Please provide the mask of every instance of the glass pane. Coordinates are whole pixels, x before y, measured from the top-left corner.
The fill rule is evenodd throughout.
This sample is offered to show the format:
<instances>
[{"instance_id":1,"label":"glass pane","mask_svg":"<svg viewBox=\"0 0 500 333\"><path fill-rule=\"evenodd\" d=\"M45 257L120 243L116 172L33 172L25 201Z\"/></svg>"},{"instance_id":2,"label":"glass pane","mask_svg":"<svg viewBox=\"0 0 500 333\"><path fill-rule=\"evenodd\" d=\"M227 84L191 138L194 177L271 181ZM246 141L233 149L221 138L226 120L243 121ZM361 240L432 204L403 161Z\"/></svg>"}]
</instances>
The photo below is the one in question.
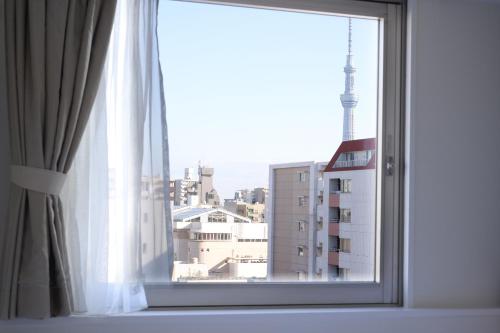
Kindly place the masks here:
<instances>
[{"instance_id":1,"label":"glass pane","mask_svg":"<svg viewBox=\"0 0 500 333\"><path fill-rule=\"evenodd\" d=\"M174 261L171 281L180 282L341 281L373 281L375 274L376 170L377 98L378 94L379 20L374 19L269 10L162 0L159 7L158 28L160 57L163 73L170 152L170 181L169 185L172 222L173 254ZM143 252L154 251L155 232L143 232ZM153 228L149 214L143 214L143 228ZM162 232L171 228L156 228Z\"/></svg>"}]
</instances>

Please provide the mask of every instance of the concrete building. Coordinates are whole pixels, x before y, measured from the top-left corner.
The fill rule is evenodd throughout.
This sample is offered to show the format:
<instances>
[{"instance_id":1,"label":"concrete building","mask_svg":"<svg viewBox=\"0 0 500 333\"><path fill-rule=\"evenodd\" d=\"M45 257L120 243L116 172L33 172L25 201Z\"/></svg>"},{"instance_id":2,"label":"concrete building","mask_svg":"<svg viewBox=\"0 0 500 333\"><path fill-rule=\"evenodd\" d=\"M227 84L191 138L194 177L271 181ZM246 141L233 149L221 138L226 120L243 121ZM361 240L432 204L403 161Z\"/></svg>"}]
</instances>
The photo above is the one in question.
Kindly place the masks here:
<instances>
[{"instance_id":1,"label":"concrete building","mask_svg":"<svg viewBox=\"0 0 500 333\"><path fill-rule=\"evenodd\" d=\"M198 170L198 182L199 204L206 204L214 207L219 206L221 202L218 194L213 185L213 180L214 170L215 169L199 165Z\"/></svg>"},{"instance_id":2,"label":"concrete building","mask_svg":"<svg viewBox=\"0 0 500 333\"><path fill-rule=\"evenodd\" d=\"M268 194L268 189L266 188L255 188L253 191L253 203L257 203L264 204L266 203L266 199Z\"/></svg>"},{"instance_id":3,"label":"concrete building","mask_svg":"<svg viewBox=\"0 0 500 333\"><path fill-rule=\"evenodd\" d=\"M256 223L260 223L265 222L265 205L261 203L249 203L241 201L230 199L226 199L224 202L224 209L239 215L249 218L252 222Z\"/></svg>"},{"instance_id":4,"label":"concrete building","mask_svg":"<svg viewBox=\"0 0 500 333\"><path fill-rule=\"evenodd\" d=\"M186 168L184 174L184 178L170 181L170 198L173 205L178 207L189 206L197 206L200 204L204 204L216 207L221 205L219 196L213 185L213 181L214 169L200 165L198 168L198 178L195 177L195 173L193 168Z\"/></svg>"},{"instance_id":5,"label":"concrete building","mask_svg":"<svg viewBox=\"0 0 500 333\"><path fill-rule=\"evenodd\" d=\"M267 274L267 223L251 223L250 219L233 213L221 208L214 208L206 207L184 207L173 212L175 261L179 261L183 263L194 263L206 265L209 277L193 276L189 278L196 279L263 279Z\"/></svg>"},{"instance_id":6,"label":"concrete building","mask_svg":"<svg viewBox=\"0 0 500 333\"><path fill-rule=\"evenodd\" d=\"M234 196L234 200L248 203L253 204L257 203L264 204L265 204L266 198L268 194L268 189L266 188L258 187L260 188L255 188L252 190L247 189L243 189L236 191Z\"/></svg>"},{"instance_id":7,"label":"concrete building","mask_svg":"<svg viewBox=\"0 0 500 333\"><path fill-rule=\"evenodd\" d=\"M302 162L298 163L271 165L270 170L269 198L267 204L267 214L266 219L270 225L269 260L268 273L274 280L305 280L314 278L316 254L316 226L318 219L317 213L318 195L322 190L322 171L327 163Z\"/></svg>"},{"instance_id":8,"label":"concrete building","mask_svg":"<svg viewBox=\"0 0 500 333\"><path fill-rule=\"evenodd\" d=\"M318 207L318 218L324 222L318 227L316 245L317 250L316 259L316 276L322 280L339 280L370 281L374 279L376 202L376 138L346 141L341 144L323 172L323 178L324 198Z\"/></svg>"},{"instance_id":9,"label":"concrete building","mask_svg":"<svg viewBox=\"0 0 500 333\"><path fill-rule=\"evenodd\" d=\"M376 139L367 139L346 141L341 144L329 163L319 163L309 162L274 165L270 165L270 193L267 220L270 226L269 261L268 274L278 280L354 280L359 281L374 280L376 201Z\"/></svg>"}]
</instances>

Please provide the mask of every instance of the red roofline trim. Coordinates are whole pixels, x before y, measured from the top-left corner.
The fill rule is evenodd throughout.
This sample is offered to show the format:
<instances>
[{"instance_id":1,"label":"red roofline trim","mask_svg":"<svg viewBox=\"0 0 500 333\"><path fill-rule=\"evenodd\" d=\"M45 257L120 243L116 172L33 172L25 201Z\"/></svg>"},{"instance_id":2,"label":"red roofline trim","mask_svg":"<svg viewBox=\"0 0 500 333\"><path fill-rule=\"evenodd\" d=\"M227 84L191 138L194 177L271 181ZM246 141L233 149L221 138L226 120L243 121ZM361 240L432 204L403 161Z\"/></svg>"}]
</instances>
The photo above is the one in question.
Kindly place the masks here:
<instances>
[{"instance_id":1,"label":"red roofline trim","mask_svg":"<svg viewBox=\"0 0 500 333\"><path fill-rule=\"evenodd\" d=\"M346 141L343 141L324 170L324 172L342 171L374 169L376 166L376 154L374 154L366 166L345 167L339 168L333 168L337 160L342 153L351 152L371 150L376 150L376 138L368 138L366 139L362 139Z\"/></svg>"}]
</instances>

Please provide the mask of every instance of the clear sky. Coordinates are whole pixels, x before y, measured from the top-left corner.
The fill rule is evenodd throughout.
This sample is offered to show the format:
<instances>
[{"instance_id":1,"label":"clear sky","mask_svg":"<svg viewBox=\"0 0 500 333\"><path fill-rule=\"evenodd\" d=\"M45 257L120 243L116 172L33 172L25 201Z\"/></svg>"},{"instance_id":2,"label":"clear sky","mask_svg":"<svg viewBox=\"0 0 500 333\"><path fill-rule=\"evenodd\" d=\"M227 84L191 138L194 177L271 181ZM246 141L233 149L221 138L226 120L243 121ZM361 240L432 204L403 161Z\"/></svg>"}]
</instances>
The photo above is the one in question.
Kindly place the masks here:
<instances>
[{"instance_id":1,"label":"clear sky","mask_svg":"<svg viewBox=\"0 0 500 333\"><path fill-rule=\"evenodd\" d=\"M196 167L199 161L215 168L214 183L222 199L232 198L235 190L244 188L267 187L269 164L305 161L329 161L341 141L343 111L339 97L344 90L344 68L347 51L348 19L344 17L245 8L164 0L160 0L158 27L160 58L164 78L167 121L169 135L171 179L182 178L184 167ZM355 88L360 100L355 112L355 138L374 137L376 132L378 25L377 20L353 19L353 46L354 62L356 69Z\"/></svg>"}]
</instances>

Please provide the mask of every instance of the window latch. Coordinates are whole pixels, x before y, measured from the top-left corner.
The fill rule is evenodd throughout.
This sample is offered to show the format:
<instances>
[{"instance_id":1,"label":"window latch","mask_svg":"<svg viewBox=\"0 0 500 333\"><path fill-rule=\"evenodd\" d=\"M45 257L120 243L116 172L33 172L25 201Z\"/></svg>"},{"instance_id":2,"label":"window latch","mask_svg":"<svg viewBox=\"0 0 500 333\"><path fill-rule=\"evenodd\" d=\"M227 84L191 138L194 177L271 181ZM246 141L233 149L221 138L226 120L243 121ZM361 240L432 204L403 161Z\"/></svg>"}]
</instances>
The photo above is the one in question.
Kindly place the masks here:
<instances>
[{"instance_id":1,"label":"window latch","mask_svg":"<svg viewBox=\"0 0 500 333\"><path fill-rule=\"evenodd\" d=\"M393 156L387 156L386 161L386 167L385 165L386 171L386 175L388 176L392 176L394 171L394 160Z\"/></svg>"}]
</instances>

